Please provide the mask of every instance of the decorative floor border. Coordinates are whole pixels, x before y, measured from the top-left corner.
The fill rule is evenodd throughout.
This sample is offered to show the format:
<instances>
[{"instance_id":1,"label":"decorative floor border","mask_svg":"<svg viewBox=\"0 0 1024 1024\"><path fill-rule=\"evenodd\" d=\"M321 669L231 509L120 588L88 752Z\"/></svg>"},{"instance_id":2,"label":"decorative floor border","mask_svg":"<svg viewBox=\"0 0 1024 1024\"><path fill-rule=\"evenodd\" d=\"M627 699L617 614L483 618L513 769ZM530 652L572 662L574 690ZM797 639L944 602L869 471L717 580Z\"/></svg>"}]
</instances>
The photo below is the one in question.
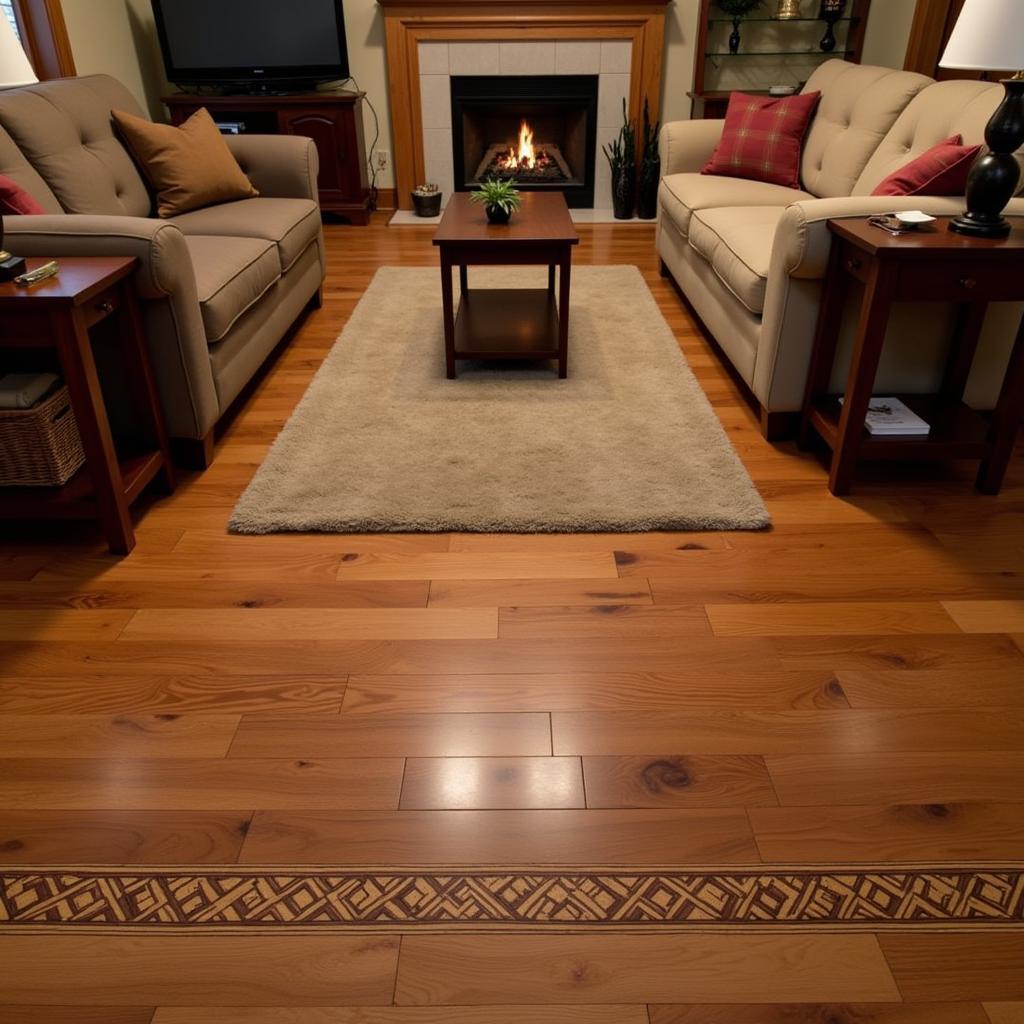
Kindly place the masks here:
<instances>
[{"instance_id":1,"label":"decorative floor border","mask_svg":"<svg viewBox=\"0 0 1024 1024\"><path fill-rule=\"evenodd\" d=\"M443 929L634 930L748 928L866 929L931 927L946 929L1024 928L1024 864L1013 867L841 868L666 869L631 871L622 868L324 869L299 867L198 869L194 868L29 868L0 870L0 931L32 929L226 930L289 929L366 931Z\"/></svg>"}]
</instances>

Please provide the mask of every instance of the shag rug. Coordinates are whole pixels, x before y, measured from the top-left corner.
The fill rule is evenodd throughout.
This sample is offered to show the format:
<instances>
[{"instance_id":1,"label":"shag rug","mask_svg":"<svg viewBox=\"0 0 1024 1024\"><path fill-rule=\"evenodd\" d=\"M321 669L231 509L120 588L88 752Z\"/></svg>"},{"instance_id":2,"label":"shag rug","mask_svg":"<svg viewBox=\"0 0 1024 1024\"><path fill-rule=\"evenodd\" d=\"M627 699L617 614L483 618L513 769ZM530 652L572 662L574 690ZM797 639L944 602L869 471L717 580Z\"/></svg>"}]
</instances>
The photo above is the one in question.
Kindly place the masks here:
<instances>
[{"instance_id":1,"label":"shag rug","mask_svg":"<svg viewBox=\"0 0 1024 1024\"><path fill-rule=\"evenodd\" d=\"M560 381L551 364L458 364L458 379L446 380L438 270L382 267L358 304L344 330L232 514L229 530L240 533L299 531L340 532L628 532L658 530L751 530L770 525L767 510L733 449L637 268L605 266L573 268L568 379ZM546 268L470 268L470 286L546 287Z\"/></svg>"}]
</instances>

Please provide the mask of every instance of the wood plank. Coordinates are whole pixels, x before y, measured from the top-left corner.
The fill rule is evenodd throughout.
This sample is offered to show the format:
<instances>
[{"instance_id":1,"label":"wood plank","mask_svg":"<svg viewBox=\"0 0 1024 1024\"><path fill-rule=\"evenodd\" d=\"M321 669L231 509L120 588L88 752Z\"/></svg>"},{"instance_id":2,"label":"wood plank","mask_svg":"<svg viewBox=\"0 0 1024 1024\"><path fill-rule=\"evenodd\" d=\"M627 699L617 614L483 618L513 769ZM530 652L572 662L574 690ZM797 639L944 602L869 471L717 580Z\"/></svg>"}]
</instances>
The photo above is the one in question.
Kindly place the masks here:
<instances>
[{"instance_id":1,"label":"wood plank","mask_svg":"<svg viewBox=\"0 0 1024 1024\"><path fill-rule=\"evenodd\" d=\"M648 1024L646 1008L641 1005L561 1006L414 1007L410 1006L305 1008L266 1007L260 1008L203 1007L159 1008L152 1024L523 1024L527 1021L531 1024Z\"/></svg>"},{"instance_id":2,"label":"wood plank","mask_svg":"<svg viewBox=\"0 0 1024 1024\"><path fill-rule=\"evenodd\" d=\"M654 531L647 533L514 534L477 534L455 533L450 535L450 551L455 552L509 552L532 553L583 551L609 552L623 549L667 552L692 549L693 545L699 545L701 549L725 549L729 547L728 534L723 532Z\"/></svg>"},{"instance_id":3,"label":"wood plank","mask_svg":"<svg viewBox=\"0 0 1024 1024\"><path fill-rule=\"evenodd\" d=\"M65 714L96 715L203 712L223 713L332 714L340 710L345 690L345 679L314 676L204 676L158 677L147 674L83 678L79 676L40 678L32 676L0 676L0 714Z\"/></svg>"},{"instance_id":4,"label":"wood plank","mask_svg":"<svg viewBox=\"0 0 1024 1024\"><path fill-rule=\"evenodd\" d=\"M195 581L168 580L102 581L64 579L0 584L0 608L74 608L78 609L211 608L418 608L426 607L429 583L425 581L355 581L297 582L286 579L265 578L260 580L203 580L199 586Z\"/></svg>"},{"instance_id":5,"label":"wood plank","mask_svg":"<svg viewBox=\"0 0 1024 1024\"><path fill-rule=\"evenodd\" d=\"M49 581L89 579L91 586L103 586L112 582L130 582L154 585L162 582L204 584L209 581L257 582L275 578L326 583L335 579L342 554L307 553L258 558L239 558L229 553L209 554L201 558L188 558L172 553L151 554L141 552L120 560L108 555L71 558L49 563L34 579ZM421 576L405 578L425 580L429 577Z\"/></svg>"},{"instance_id":6,"label":"wood plank","mask_svg":"<svg viewBox=\"0 0 1024 1024\"><path fill-rule=\"evenodd\" d=\"M840 748L849 752L920 751L1019 750L1024 749L1024 712L1020 709L980 709L966 717L957 709L865 709L753 711L697 709L686 713L628 712L556 712L552 715L553 753L562 755L597 754L614 755L647 753L653 751L684 751L688 753L825 753Z\"/></svg>"},{"instance_id":7,"label":"wood plank","mask_svg":"<svg viewBox=\"0 0 1024 1024\"><path fill-rule=\"evenodd\" d=\"M553 936L500 935L456 936L411 935L404 939L395 998L396 1004L485 1004L504 1001L540 1002L630 1002L645 999L652 1003L673 1003L681 1000L761 1002L843 1000L898 1001L899 995L873 936L802 935L764 936L710 934L701 936L591 935Z\"/></svg>"},{"instance_id":8,"label":"wood plank","mask_svg":"<svg viewBox=\"0 0 1024 1024\"><path fill-rule=\"evenodd\" d=\"M650 1024L990 1024L980 1003L925 1003L913 1005L900 1003L857 1003L839 1004L795 1003L770 1006L721 1003L716 1004L671 1006L665 1005L649 1007Z\"/></svg>"},{"instance_id":9,"label":"wood plank","mask_svg":"<svg viewBox=\"0 0 1024 1024\"><path fill-rule=\"evenodd\" d=\"M270 556L282 556L320 552L339 555L352 552L409 554L431 552L445 552L449 550L448 534L410 533L355 534L313 533L254 535L238 535L215 529L186 529L174 549L175 554L196 557L230 553L236 557L261 559ZM263 448L249 465L256 466L262 464L269 449ZM283 412L288 416L297 402L290 397L283 402ZM260 408L267 409L268 398L258 402ZM220 451L216 462L222 465Z\"/></svg>"},{"instance_id":10,"label":"wood plank","mask_svg":"<svg viewBox=\"0 0 1024 1024\"><path fill-rule=\"evenodd\" d=\"M619 605L652 605L650 588L646 580L619 581L606 579L588 580L457 580L432 582L430 586L429 607L523 607Z\"/></svg>"},{"instance_id":11,"label":"wood plank","mask_svg":"<svg viewBox=\"0 0 1024 1024\"><path fill-rule=\"evenodd\" d=\"M769 863L873 862L877 863L1018 860L1024 843L1024 804L969 803L892 806L874 806L749 808L750 819L762 858Z\"/></svg>"},{"instance_id":12,"label":"wood plank","mask_svg":"<svg viewBox=\"0 0 1024 1024\"><path fill-rule=\"evenodd\" d=\"M605 864L640 865L722 863L749 863L758 861L746 814L741 810L698 809L694 810L548 810L349 812L263 812L256 815L240 857L242 863L265 864L292 863L453 865L458 864Z\"/></svg>"},{"instance_id":13,"label":"wood plank","mask_svg":"<svg viewBox=\"0 0 1024 1024\"><path fill-rule=\"evenodd\" d=\"M758 756L727 755L707 756L665 756L656 757L584 757L583 761L587 806L593 808L775 806L778 801L763 759Z\"/></svg>"},{"instance_id":14,"label":"wood plank","mask_svg":"<svg viewBox=\"0 0 1024 1024\"><path fill-rule=\"evenodd\" d=\"M984 1007L991 1024L1024 1024L1024 1002L985 1002Z\"/></svg>"},{"instance_id":15,"label":"wood plank","mask_svg":"<svg viewBox=\"0 0 1024 1024\"><path fill-rule=\"evenodd\" d=\"M405 810L450 809L513 809L580 808L586 806L580 758L532 757L508 758L500 757L448 758L411 758L407 760L401 791L401 808Z\"/></svg>"},{"instance_id":16,"label":"wood plank","mask_svg":"<svg viewBox=\"0 0 1024 1024\"><path fill-rule=\"evenodd\" d=\"M939 804L975 801L1015 803L1024 801L1024 753L1009 751L989 752L959 752L954 758L949 752L848 754L843 753L767 755L767 766L781 803L794 806L867 804L882 798L891 804Z\"/></svg>"},{"instance_id":17,"label":"wood plank","mask_svg":"<svg viewBox=\"0 0 1024 1024\"><path fill-rule=\"evenodd\" d=\"M881 948L904 997L908 1001L942 1000L952 998L991 1001L1016 1001L1024 998L1024 934L991 932L968 934L920 934L892 933L879 936Z\"/></svg>"},{"instance_id":18,"label":"wood plank","mask_svg":"<svg viewBox=\"0 0 1024 1024\"><path fill-rule=\"evenodd\" d=\"M1024 671L1024 651L1016 646L1010 637L999 635L946 634L925 636L776 637L771 642L784 668L798 670L827 668L832 671L859 670L927 669L985 671L1009 669Z\"/></svg>"},{"instance_id":19,"label":"wood plank","mask_svg":"<svg viewBox=\"0 0 1024 1024\"><path fill-rule=\"evenodd\" d=\"M1006 600L1004 601L943 601L943 607L965 633L1016 633L1024 631L1024 600Z\"/></svg>"},{"instance_id":20,"label":"wood plank","mask_svg":"<svg viewBox=\"0 0 1024 1024\"><path fill-rule=\"evenodd\" d=\"M817 602L797 604L713 604L707 606L707 614L714 632L717 636L797 636L818 635L835 636L873 634L880 635L957 633L960 629L939 602Z\"/></svg>"},{"instance_id":21,"label":"wood plank","mask_svg":"<svg viewBox=\"0 0 1024 1024\"><path fill-rule=\"evenodd\" d=\"M58 759L0 760L0 808L61 810L79 808L137 810L227 810L251 807L265 809L393 809L398 807L404 764L403 759L378 757L313 760L226 758L215 759L177 758L120 760L112 757L94 760Z\"/></svg>"},{"instance_id":22,"label":"wood plank","mask_svg":"<svg viewBox=\"0 0 1024 1024\"><path fill-rule=\"evenodd\" d=\"M134 614L130 611L104 610L29 610L0 610L0 642L82 641L87 642L117 639Z\"/></svg>"},{"instance_id":23,"label":"wood plank","mask_svg":"<svg viewBox=\"0 0 1024 1024\"><path fill-rule=\"evenodd\" d=\"M242 716L218 714L184 716L162 713L153 715L88 716L68 715L7 715L0 717L0 757L68 758L109 757L220 757L226 754Z\"/></svg>"},{"instance_id":24,"label":"wood plank","mask_svg":"<svg viewBox=\"0 0 1024 1024\"><path fill-rule=\"evenodd\" d=\"M499 636L508 639L545 639L587 637L671 637L685 635L706 635L711 632L703 605L646 607L627 604L607 604L588 607L501 607L499 615Z\"/></svg>"},{"instance_id":25,"label":"wood plank","mask_svg":"<svg viewBox=\"0 0 1024 1024\"><path fill-rule=\"evenodd\" d=\"M304 641L357 639L485 639L498 637L498 609L444 609L424 608L262 609L148 609L137 612L122 634L125 640L159 642L186 635L201 635L204 630L227 642L242 642L283 640Z\"/></svg>"},{"instance_id":26,"label":"wood plank","mask_svg":"<svg viewBox=\"0 0 1024 1024\"><path fill-rule=\"evenodd\" d=\"M356 675L349 678L343 705L344 714L359 714L461 711L676 710L701 707L777 708L846 707L847 702L833 674L827 670L796 672L751 668L710 673L700 668L661 673L628 672L523 674L409 675Z\"/></svg>"},{"instance_id":27,"label":"wood plank","mask_svg":"<svg viewBox=\"0 0 1024 1024\"><path fill-rule=\"evenodd\" d=\"M343 716L334 718L293 716L278 719L270 716L244 716L230 750L230 757L406 757L543 756L551 754L549 716L536 713L516 714L460 714L369 716L358 718Z\"/></svg>"},{"instance_id":28,"label":"wood plank","mask_svg":"<svg viewBox=\"0 0 1024 1024\"><path fill-rule=\"evenodd\" d=\"M0 1006L0 1020L7 1024L151 1024L155 1010L151 1007L71 1006L66 1007L46 1006Z\"/></svg>"},{"instance_id":29,"label":"wood plank","mask_svg":"<svg viewBox=\"0 0 1024 1024\"><path fill-rule=\"evenodd\" d=\"M233 864L237 858L250 823L251 812L238 810L216 813L190 810L176 813L90 810L50 810L0 811L0 863L21 865L32 864L110 865Z\"/></svg>"},{"instance_id":30,"label":"wood plank","mask_svg":"<svg viewBox=\"0 0 1024 1024\"><path fill-rule=\"evenodd\" d=\"M953 707L1018 706L1024 703L1024 665L1016 667L973 673L968 677L963 671L926 670L910 671L896 670L856 671L842 670L836 675L850 704L855 707Z\"/></svg>"},{"instance_id":31,"label":"wood plank","mask_svg":"<svg viewBox=\"0 0 1024 1024\"><path fill-rule=\"evenodd\" d=\"M591 579L614 578L618 575L612 555L609 551L583 552L570 551L565 553L496 552L401 555L366 555L355 553L344 555L336 575L339 580L364 579L380 580L423 579L436 580Z\"/></svg>"},{"instance_id":32,"label":"wood plank","mask_svg":"<svg viewBox=\"0 0 1024 1024\"><path fill-rule=\"evenodd\" d=\"M0 1002L74 1005L87 1001L117 1005L266 1005L342 1005L385 1004L391 1001L398 956L399 939L387 936L209 936L195 936L183 943L178 935L120 936L60 935L0 935L0 961L6 965L0 981Z\"/></svg>"}]
</instances>

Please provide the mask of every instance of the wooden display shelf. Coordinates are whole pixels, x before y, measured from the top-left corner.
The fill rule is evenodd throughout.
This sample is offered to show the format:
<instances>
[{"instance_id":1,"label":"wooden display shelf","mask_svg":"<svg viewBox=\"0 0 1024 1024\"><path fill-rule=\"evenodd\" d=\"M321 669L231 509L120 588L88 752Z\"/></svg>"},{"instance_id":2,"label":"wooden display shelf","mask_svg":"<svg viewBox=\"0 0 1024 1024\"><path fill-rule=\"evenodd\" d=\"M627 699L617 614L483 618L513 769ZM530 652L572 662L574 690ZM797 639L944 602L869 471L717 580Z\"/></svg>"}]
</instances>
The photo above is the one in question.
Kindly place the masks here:
<instances>
[{"instance_id":1,"label":"wooden display shelf","mask_svg":"<svg viewBox=\"0 0 1024 1024\"><path fill-rule=\"evenodd\" d=\"M559 358L559 316L554 293L544 289L473 289L463 294L455 324L455 353L457 359L541 360Z\"/></svg>"}]
</instances>

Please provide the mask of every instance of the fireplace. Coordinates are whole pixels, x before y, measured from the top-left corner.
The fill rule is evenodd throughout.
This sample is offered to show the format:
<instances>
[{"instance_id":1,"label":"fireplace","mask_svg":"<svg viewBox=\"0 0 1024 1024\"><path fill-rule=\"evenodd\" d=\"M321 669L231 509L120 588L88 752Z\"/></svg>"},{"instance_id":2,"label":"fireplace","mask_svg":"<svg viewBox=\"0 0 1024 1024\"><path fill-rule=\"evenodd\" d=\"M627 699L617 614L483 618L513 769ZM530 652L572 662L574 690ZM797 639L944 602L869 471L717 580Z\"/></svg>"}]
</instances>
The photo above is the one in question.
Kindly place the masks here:
<instances>
[{"instance_id":1,"label":"fireplace","mask_svg":"<svg viewBox=\"0 0 1024 1024\"><path fill-rule=\"evenodd\" d=\"M456 190L469 190L486 177L513 177L522 191L562 190L570 207L593 207L597 128L598 75L503 75L499 76L451 76L452 139Z\"/></svg>"}]
</instances>

